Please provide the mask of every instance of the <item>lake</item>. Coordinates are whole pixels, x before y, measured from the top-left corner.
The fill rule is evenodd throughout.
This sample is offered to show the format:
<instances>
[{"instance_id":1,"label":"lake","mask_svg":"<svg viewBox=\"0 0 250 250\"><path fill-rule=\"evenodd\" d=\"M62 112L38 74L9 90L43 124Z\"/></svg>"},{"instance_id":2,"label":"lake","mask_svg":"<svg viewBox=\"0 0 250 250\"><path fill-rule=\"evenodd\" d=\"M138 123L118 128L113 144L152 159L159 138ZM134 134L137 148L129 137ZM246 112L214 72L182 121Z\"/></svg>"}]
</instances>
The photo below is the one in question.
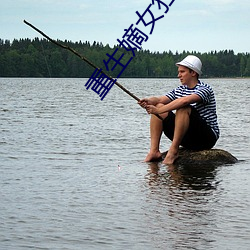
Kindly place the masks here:
<instances>
[{"instance_id":1,"label":"lake","mask_svg":"<svg viewBox=\"0 0 250 250\"><path fill-rule=\"evenodd\" d=\"M216 96L218 116L221 136L214 148L225 149L239 159L238 163L230 165L199 167L195 166L181 167L167 167L166 165L142 163L149 149L149 116L137 105L136 101L114 85L103 101L91 90L86 90L85 85L87 79L46 79L0 78L0 182L1 186L0 219L0 249L63 249L67 250L78 249L204 249L249 249L250 243L250 100L250 79L205 79L204 81L212 86ZM140 98L153 95L162 95L179 85L178 79L121 79L119 82ZM161 142L161 150L166 151L171 143L166 139Z\"/></svg>"}]
</instances>

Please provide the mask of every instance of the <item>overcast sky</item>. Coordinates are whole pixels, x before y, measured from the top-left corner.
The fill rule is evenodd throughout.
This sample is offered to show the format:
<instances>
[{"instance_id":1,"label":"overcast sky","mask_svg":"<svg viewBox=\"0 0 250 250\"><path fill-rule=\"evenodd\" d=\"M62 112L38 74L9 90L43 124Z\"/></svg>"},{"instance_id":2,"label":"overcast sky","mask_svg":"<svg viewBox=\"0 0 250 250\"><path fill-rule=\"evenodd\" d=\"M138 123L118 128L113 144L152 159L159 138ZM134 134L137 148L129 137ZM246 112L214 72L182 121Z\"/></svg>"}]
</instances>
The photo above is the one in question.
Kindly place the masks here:
<instances>
[{"instance_id":1,"label":"overcast sky","mask_svg":"<svg viewBox=\"0 0 250 250\"><path fill-rule=\"evenodd\" d=\"M143 43L143 49L148 49L151 51L163 51L182 52L183 50L190 51L208 52L229 49L237 52L250 52L250 0L194 0L190 1L186 0L176 0L169 9L169 12L161 19L155 22L153 33L149 35L151 27L150 25L146 27L141 23L137 26L135 25L139 18L135 11L137 11L142 15L152 1L153 0L36 0L0 0L0 38L12 40L12 39L42 37L38 33L23 23L24 19L40 29L49 36L55 39L77 41L96 41L112 45L117 44L117 38L121 40L127 28L132 24L148 35L148 41ZM165 8L158 9L157 1L155 0L150 10L156 18L164 14ZM149 13L145 17L147 22L151 21ZM169 4L172 0L162 0L164 3Z\"/></svg>"}]
</instances>

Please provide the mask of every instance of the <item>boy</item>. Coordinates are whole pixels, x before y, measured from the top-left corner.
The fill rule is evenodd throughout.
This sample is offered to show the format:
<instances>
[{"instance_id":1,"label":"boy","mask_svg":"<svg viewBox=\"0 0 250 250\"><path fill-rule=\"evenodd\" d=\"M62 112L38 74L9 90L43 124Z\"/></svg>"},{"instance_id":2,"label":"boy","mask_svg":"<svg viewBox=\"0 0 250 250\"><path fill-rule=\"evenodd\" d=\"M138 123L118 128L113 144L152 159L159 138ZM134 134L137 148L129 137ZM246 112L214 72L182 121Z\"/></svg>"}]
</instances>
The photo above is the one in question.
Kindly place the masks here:
<instances>
[{"instance_id":1,"label":"boy","mask_svg":"<svg viewBox=\"0 0 250 250\"><path fill-rule=\"evenodd\" d=\"M198 79L201 74L202 63L199 58L190 54L180 62L175 64L178 68L178 77L183 84L165 95L166 96L145 98L139 101L139 105L146 109L149 114L157 114L161 116L163 120L154 115L151 116L150 125L151 144L149 152L145 159L145 162L149 162L161 158L161 154L159 150L159 146L162 132L172 141L172 143L164 160L163 163L168 165L173 164L178 157L178 153L180 145L187 149L200 150L211 149L215 144L219 137L219 129L217 121L216 104L214 94L212 89L209 85L205 84ZM175 114L171 111L176 110Z\"/></svg>"}]
</instances>

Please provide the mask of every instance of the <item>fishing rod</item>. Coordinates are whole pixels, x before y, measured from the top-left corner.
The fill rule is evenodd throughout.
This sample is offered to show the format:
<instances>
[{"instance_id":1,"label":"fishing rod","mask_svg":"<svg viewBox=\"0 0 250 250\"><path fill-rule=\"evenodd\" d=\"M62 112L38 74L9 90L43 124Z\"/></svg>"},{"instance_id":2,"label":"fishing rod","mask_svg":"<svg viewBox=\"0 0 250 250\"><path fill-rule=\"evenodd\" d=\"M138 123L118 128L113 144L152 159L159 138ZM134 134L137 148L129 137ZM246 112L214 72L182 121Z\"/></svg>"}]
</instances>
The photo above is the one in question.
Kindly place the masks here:
<instances>
[{"instance_id":1,"label":"fishing rod","mask_svg":"<svg viewBox=\"0 0 250 250\"><path fill-rule=\"evenodd\" d=\"M101 69L96 66L90 61L85 57L79 54L77 51L70 47L62 44L55 40L51 38L43 32L30 23L25 20L24 19L24 23L29 26L35 30L51 42L56 45L64 49L68 50L74 54L94 68L99 70ZM117 86L134 99L139 102L141 100L123 86L102 70L101 71L100 73L102 73L108 78L111 80L113 80L115 85ZM162 117L157 114L155 114L159 119L163 120Z\"/></svg>"}]
</instances>

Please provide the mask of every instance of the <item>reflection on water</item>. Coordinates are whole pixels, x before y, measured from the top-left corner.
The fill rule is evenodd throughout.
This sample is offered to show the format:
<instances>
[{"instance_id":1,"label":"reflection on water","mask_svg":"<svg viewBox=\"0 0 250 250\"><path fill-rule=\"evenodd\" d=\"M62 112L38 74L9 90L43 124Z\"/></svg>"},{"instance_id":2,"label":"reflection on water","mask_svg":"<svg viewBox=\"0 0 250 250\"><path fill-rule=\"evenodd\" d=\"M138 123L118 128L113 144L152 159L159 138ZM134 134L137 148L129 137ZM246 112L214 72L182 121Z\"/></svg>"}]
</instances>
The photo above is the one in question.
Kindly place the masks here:
<instances>
[{"instance_id":1,"label":"reflection on water","mask_svg":"<svg viewBox=\"0 0 250 250\"><path fill-rule=\"evenodd\" d=\"M167 233L166 237L171 238L169 242L170 248L168 249L181 249L187 247L191 249L200 249L199 247L206 245L208 247L214 240L210 237L216 227L215 217L218 211L214 210L211 204L215 202L218 194L216 176L216 167L212 166L196 167L198 166L174 166L176 165L167 166L160 163L148 163L148 173L145 177L148 183L150 191L150 199L156 200L156 205L151 213L155 214L155 220L164 227ZM165 221L163 214L169 219L164 226L161 221Z\"/></svg>"},{"instance_id":2,"label":"reflection on water","mask_svg":"<svg viewBox=\"0 0 250 250\"><path fill-rule=\"evenodd\" d=\"M144 216L147 221L147 225L155 234L151 239L159 249L163 249L161 245L167 245L171 249L248 249L250 230L247 222L249 222L249 214L247 211L247 205L249 201L249 197L243 198L239 193L239 190L247 190L249 186L246 181L239 183L228 173L232 172L239 176L243 170L238 163L234 165L214 166L167 166L160 163L148 163L148 172L145 178L149 191L146 202L151 205L145 205L145 209L148 209ZM156 231L160 226L165 233L166 241L162 232ZM239 211L239 214L233 215L235 209ZM239 199L240 195L243 199Z\"/></svg>"},{"instance_id":3,"label":"reflection on water","mask_svg":"<svg viewBox=\"0 0 250 250\"><path fill-rule=\"evenodd\" d=\"M216 184L214 181L216 173L216 166L210 165L200 166L190 165L180 166L174 165L166 166L164 171L161 163L157 162L150 162L149 165L149 171L148 173L149 185L158 183L159 185L163 184L167 184L174 187L181 189L196 190L205 190L207 191L216 188Z\"/></svg>"}]
</instances>

